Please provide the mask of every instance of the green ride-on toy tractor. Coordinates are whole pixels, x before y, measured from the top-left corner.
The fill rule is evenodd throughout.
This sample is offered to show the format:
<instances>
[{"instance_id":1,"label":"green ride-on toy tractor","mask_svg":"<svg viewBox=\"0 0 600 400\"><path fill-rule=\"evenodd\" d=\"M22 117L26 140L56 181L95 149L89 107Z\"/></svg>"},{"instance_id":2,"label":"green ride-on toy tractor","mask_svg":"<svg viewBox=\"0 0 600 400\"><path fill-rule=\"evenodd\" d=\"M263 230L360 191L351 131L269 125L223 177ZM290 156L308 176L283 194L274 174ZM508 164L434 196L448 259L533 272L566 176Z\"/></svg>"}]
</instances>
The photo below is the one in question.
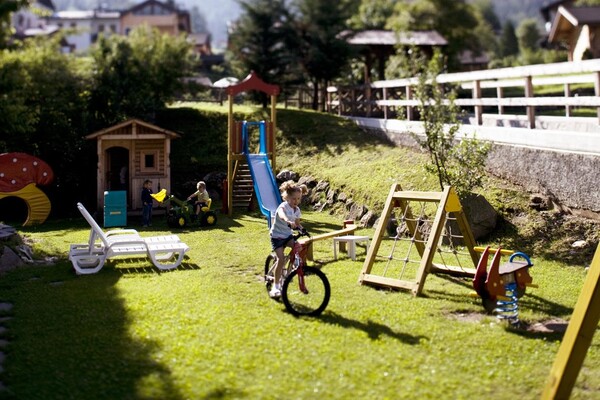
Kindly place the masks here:
<instances>
[{"instance_id":1,"label":"green ride-on toy tractor","mask_svg":"<svg viewBox=\"0 0 600 400\"><path fill-rule=\"evenodd\" d=\"M208 204L201 209L200 213L196 216L193 200L183 201L172 195L166 195L166 191L164 189L155 195L152 195L156 200L168 206L167 217L167 225L172 228L183 228L189 225L206 226L212 226L216 224L217 220L217 215L215 211L210 210L211 200L209 199Z\"/></svg>"}]
</instances>

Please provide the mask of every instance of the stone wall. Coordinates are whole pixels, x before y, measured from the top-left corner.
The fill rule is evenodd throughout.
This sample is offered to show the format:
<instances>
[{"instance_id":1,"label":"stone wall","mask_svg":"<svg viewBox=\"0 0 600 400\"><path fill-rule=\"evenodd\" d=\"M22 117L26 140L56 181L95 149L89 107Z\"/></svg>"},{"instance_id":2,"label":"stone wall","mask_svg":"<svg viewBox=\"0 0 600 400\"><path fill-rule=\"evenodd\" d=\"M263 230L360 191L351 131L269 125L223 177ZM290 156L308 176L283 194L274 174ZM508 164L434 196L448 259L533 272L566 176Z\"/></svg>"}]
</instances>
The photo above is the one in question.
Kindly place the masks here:
<instances>
[{"instance_id":1,"label":"stone wall","mask_svg":"<svg viewBox=\"0 0 600 400\"><path fill-rule=\"evenodd\" d=\"M573 208L600 212L600 155L591 152L587 153L570 151L563 151L547 148L494 142L489 139L491 135L486 135L485 127L478 127L477 139L492 141L493 145L486 164L487 169L493 174L523 186L526 190L551 194L559 200L561 204ZM388 124L365 123L357 121L358 125L366 132L386 139L399 146L409 147L419 149L418 145L410 132L414 132L415 122L409 122L410 126L406 125L407 130L401 131L394 123L394 129L390 129ZM515 135L530 135L532 130L522 129L511 129ZM541 139L545 132L539 129L536 133ZM473 127L468 125L467 130L472 131ZM564 132L565 137L569 137L569 132ZM543 145L543 138L537 142Z\"/></svg>"},{"instance_id":2,"label":"stone wall","mask_svg":"<svg viewBox=\"0 0 600 400\"><path fill-rule=\"evenodd\" d=\"M488 157L487 167L493 174L519 184L529 191L535 191L548 192L558 199L560 203L572 208L585 209L596 212L600 212L600 157L596 156L573 153L565 153L504 145L494 145Z\"/></svg>"}]
</instances>

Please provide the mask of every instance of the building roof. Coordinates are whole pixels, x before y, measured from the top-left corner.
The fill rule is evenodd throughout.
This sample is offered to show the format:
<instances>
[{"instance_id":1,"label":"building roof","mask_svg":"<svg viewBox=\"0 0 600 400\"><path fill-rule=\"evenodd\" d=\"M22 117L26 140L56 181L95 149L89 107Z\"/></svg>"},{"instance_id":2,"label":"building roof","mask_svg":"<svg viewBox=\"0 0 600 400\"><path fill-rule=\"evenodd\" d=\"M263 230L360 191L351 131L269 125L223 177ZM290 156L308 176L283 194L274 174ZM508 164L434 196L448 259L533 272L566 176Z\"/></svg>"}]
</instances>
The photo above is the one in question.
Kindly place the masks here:
<instances>
[{"instance_id":1,"label":"building roof","mask_svg":"<svg viewBox=\"0 0 600 400\"><path fill-rule=\"evenodd\" d=\"M556 42L564 40L568 38L575 27L581 27L585 25L595 26L596 25L600 25L600 6L593 6L568 8L560 6L554 19L549 35L549 42Z\"/></svg>"},{"instance_id":2,"label":"building roof","mask_svg":"<svg viewBox=\"0 0 600 400\"><path fill-rule=\"evenodd\" d=\"M242 81L229 86L226 89L227 94L233 96L239 93L251 90L260 91L272 96L277 96L280 92L280 87L276 85L265 83L254 71L250 71L252 72Z\"/></svg>"},{"instance_id":3,"label":"building roof","mask_svg":"<svg viewBox=\"0 0 600 400\"><path fill-rule=\"evenodd\" d=\"M88 10L66 10L64 11L59 11L53 14L52 19L75 20L100 19L117 19L121 16L119 11L110 11Z\"/></svg>"},{"instance_id":4,"label":"building roof","mask_svg":"<svg viewBox=\"0 0 600 400\"><path fill-rule=\"evenodd\" d=\"M354 45L369 45L392 46L400 44L405 45L430 46L443 46L448 44L447 40L435 30L402 32L398 34L390 30L367 30L348 35L347 43Z\"/></svg>"},{"instance_id":5,"label":"building roof","mask_svg":"<svg viewBox=\"0 0 600 400\"><path fill-rule=\"evenodd\" d=\"M559 7L560 6L572 6L575 0L557 0L544 5L540 10L545 22L552 22L554 15Z\"/></svg>"},{"instance_id":6,"label":"building roof","mask_svg":"<svg viewBox=\"0 0 600 400\"><path fill-rule=\"evenodd\" d=\"M46 7L51 10L56 10L55 6L52 1L53 0L37 0L38 3Z\"/></svg>"},{"instance_id":7,"label":"building roof","mask_svg":"<svg viewBox=\"0 0 600 400\"><path fill-rule=\"evenodd\" d=\"M189 11L177 8L174 1L161 2L157 0L147 0L121 12L123 16L132 14L137 16L141 12L145 18L155 17L164 15L162 11L177 15L180 29L189 33L191 28L191 19ZM183 28L180 28L183 20L185 23ZM152 14L145 14L149 9Z\"/></svg>"},{"instance_id":8,"label":"building roof","mask_svg":"<svg viewBox=\"0 0 600 400\"><path fill-rule=\"evenodd\" d=\"M109 134L112 132L120 129L130 125L140 125L150 129L166 136L172 139L180 137L180 135L174 132L165 129L160 127L138 119L133 118L120 123L85 136L86 139L95 139L102 136Z\"/></svg>"},{"instance_id":9,"label":"building roof","mask_svg":"<svg viewBox=\"0 0 600 400\"><path fill-rule=\"evenodd\" d=\"M54 34L59 31L59 27L55 25L48 25L41 28L30 28L26 29L19 33L15 34L15 37L21 39L36 37L46 36L50 36Z\"/></svg>"},{"instance_id":10,"label":"building roof","mask_svg":"<svg viewBox=\"0 0 600 400\"><path fill-rule=\"evenodd\" d=\"M183 13L188 13L184 10L180 10L176 7L174 2L163 2L156 0L146 0L124 11L123 13L134 13L139 10L143 9L149 5L155 5L176 14Z\"/></svg>"}]
</instances>

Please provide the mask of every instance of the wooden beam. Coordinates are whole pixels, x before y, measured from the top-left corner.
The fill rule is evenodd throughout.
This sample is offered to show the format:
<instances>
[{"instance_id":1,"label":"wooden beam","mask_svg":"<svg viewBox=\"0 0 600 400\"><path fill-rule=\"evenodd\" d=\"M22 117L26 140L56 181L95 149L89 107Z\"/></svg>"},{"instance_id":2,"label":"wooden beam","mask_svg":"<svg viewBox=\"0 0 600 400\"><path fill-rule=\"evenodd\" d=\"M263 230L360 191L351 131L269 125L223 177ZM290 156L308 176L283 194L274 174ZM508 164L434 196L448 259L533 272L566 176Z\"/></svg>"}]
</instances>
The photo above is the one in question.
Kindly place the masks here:
<instances>
[{"instance_id":1,"label":"wooden beam","mask_svg":"<svg viewBox=\"0 0 600 400\"><path fill-rule=\"evenodd\" d=\"M534 98L534 92L532 82L532 77L528 75L525 79L525 97L530 98ZM535 129L535 107L531 106L527 106L526 109L529 127L531 129Z\"/></svg>"},{"instance_id":2,"label":"wooden beam","mask_svg":"<svg viewBox=\"0 0 600 400\"><path fill-rule=\"evenodd\" d=\"M481 97L481 89L480 82L481 81L477 80L473 82L472 98L475 99L480 99ZM478 125L482 125L483 120L482 119L483 108L479 105L476 105L474 110L475 112L475 116L476 124Z\"/></svg>"},{"instance_id":3,"label":"wooden beam","mask_svg":"<svg viewBox=\"0 0 600 400\"><path fill-rule=\"evenodd\" d=\"M592 341L600 319L600 244L596 250L595 254L568 326L557 354L546 385L542 394L542 400L557 399L568 399Z\"/></svg>"}]
</instances>

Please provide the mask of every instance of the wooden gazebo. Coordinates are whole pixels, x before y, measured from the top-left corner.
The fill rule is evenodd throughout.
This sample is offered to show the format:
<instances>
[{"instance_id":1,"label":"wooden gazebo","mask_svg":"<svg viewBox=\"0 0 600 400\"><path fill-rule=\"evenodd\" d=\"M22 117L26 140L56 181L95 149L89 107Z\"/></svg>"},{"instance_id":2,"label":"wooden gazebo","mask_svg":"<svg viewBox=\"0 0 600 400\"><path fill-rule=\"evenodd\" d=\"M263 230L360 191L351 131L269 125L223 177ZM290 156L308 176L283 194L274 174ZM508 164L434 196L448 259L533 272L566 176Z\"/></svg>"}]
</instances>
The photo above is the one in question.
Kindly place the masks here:
<instances>
[{"instance_id":1,"label":"wooden gazebo","mask_svg":"<svg viewBox=\"0 0 600 400\"><path fill-rule=\"evenodd\" d=\"M133 210L141 209L141 192L144 180L149 179L153 182L152 190L156 192L163 188L170 192L170 162L171 140L180 136L176 133L137 119L131 119L86 136L86 139L97 139L97 204L99 209L104 207L104 191L123 190L127 191L127 199L128 209Z\"/></svg>"}]
</instances>

